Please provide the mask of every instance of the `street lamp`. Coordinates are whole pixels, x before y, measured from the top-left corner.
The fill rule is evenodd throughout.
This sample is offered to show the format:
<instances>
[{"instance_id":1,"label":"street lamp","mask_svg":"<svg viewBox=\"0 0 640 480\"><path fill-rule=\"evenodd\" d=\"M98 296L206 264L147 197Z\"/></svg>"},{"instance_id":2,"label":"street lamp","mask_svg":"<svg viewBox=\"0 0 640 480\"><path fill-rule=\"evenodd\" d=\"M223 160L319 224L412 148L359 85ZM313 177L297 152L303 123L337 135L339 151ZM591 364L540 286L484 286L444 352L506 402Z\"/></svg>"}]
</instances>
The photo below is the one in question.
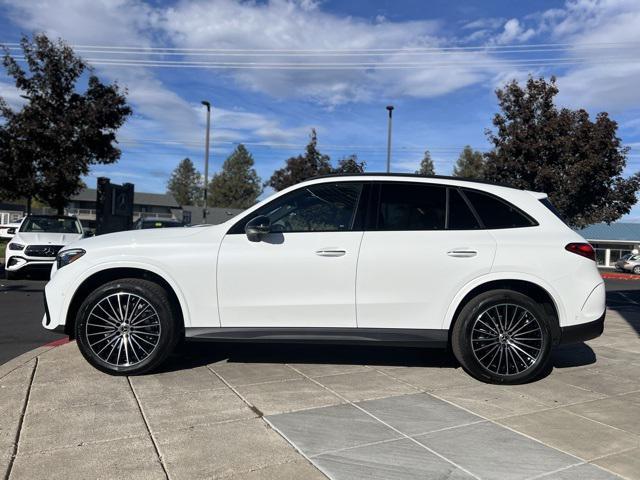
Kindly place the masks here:
<instances>
[{"instance_id":1,"label":"street lamp","mask_svg":"<svg viewBox=\"0 0 640 480\"><path fill-rule=\"evenodd\" d=\"M207 201L208 179L209 153L210 131L210 126L211 106L210 102L203 100L201 103L206 107L207 111L207 118L205 148L204 183L203 202L204 200L203 209L203 217L202 224L206 223L207 217Z\"/></svg>"},{"instance_id":2,"label":"street lamp","mask_svg":"<svg viewBox=\"0 0 640 480\"><path fill-rule=\"evenodd\" d=\"M392 105L388 105L386 108L388 111L388 128L387 151L387 165L386 172L390 174L391 162L391 145L392 123L392 112L394 108Z\"/></svg>"}]
</instances>

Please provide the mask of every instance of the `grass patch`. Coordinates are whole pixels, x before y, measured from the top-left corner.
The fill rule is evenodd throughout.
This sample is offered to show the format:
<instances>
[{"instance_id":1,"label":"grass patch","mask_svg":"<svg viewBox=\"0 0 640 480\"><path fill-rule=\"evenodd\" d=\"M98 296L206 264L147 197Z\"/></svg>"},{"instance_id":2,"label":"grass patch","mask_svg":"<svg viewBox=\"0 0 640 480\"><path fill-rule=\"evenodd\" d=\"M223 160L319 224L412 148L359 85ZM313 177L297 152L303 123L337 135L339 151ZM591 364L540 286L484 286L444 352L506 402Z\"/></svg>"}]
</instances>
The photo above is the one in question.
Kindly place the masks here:
<instances>
[{"instance_id":1,"label":"grass patch","mask_svg":"<svg viewBox=\"0 0 640 480\"><path fill-rule=\"evenodd\" d=\"M5 256L6 244L7 246L8 240L6 240L2 239L1 241L0 239L0 257L2 260Z\"/></svg>"}]
</instances>

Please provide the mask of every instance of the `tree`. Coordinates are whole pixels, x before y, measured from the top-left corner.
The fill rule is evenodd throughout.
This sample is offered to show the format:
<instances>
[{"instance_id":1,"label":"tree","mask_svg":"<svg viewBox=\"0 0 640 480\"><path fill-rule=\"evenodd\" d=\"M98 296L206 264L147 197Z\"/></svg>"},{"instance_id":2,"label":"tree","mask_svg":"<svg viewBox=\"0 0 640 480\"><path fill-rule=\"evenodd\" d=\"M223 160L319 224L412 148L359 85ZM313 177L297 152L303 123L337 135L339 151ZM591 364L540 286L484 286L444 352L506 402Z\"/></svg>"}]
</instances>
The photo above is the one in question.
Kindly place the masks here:
<instances>
[{"instance_id":1,"label":"tree","mask_svg":"<svg viewBox=\"0 0 640 480\"><path fill-rule=\"evenodd\" d=\"M482 179L484 174L484 159L483 155L480 151L474 150L467 144L459 156L453 170L453 176L474 179Z\"/></svg>"},{"instance_id":2,"label":"tree","mask_svg":"<svg viewBox=\"0 0 640 480\"><path fill-rule=\"evenodd\" d=\"M418 175L435 175L434 163L431 158L430 151L426 150L423 158L420 164L420 168L415 172Z\"/></svg>"},{"instance_id":3,"label":"tree","mask_svg":"<svg viewBox=\"0 0 640 480\"><path fill-rule=\"evenodd\" d=\"M261 180L254 168L254 161L252 156L244 146L240 143L225 161L220 172L213 177L210 183L209 205L217 207L240 208L244 209L254 205L262 191Z\"/></svg>"},{"instance_id":4,"label":"tree","mask_svg":"<svg viewBox=\"0 0 640 480\"><path fill-rule=\"evenodd\" d=\"M265 185L273 188L274 190L279 191L312 177L331 173L332 169L329 156L320 153L317 147L317 134L315 129L312 129L309 142L304 155L299 155L288 159L284 168L275 171Z\"/></svg>"},{"instance_id":5,"label":"tree","mask_svg":"<svg viewBox=\"0 0 640 480\"><path fill-rule=\"evenodd\" d=\"M202 176L196 169L190 158L184 158L178 165L172 173L167 185L167 190L176 200L180 206L186 205L190 206L202 204L201 198L202 196Z\"/></svg>"},{"instance_id":6,"label":"tree","mask_svg":"<svg viewBox=\"0 0 640 480\"><path fill-rule=\"evenodd\" d=\"M19 112L14 112L4 101L0 102L0 114L4 119L0 144L0 170L13 173L14 178L22 177L18 185L2 180L2 188L9 197L39 198L62 213L68 199L83 188L81 177L88 174L91 165L115 163L122 153L115 145L117 131L131 113L125 95L116 82L108 85L101 82L88 65L62 40L53 43L45 34L37 34L31 42L26 36L20 42L28 72L27 73L5 48L3 64L27 102ZM81 94L76 88L85 72L89 73L86 90Z\"/></svg>"},{"instance_id":7,"label":"tree","mask_svg":"<svg viewBox=\"0 0 640 480\"><path fill-rule=\"evenodd\" d=\"M340 160L337 167L333 169L333 173L344 174L357 174L364 173L366 162L359 162L357 155L353 154Z\"/></svg>"},{"instance_id":8,"label":"tree","mask_svg":"<svg viewBox=\"0 0 640 480\"><path fill-rule=\"evenodd\" d=\"M572 226L579 227L599 222L612 222L629 212L636 201L636 194L640 187L640 172L626 179L622 175L628 151L617 135L617 123L609 118L607 113L599 113L593 122L585 110L558 109L553 103L558 91L554 77L547 81L530 77L523 89L515 80L496 91L500 110L492 119L497 132L486 131L494 149L486 154L485 177L489 180L531 190L546 192L563 218Z\"/></svg>"}]
</instances>

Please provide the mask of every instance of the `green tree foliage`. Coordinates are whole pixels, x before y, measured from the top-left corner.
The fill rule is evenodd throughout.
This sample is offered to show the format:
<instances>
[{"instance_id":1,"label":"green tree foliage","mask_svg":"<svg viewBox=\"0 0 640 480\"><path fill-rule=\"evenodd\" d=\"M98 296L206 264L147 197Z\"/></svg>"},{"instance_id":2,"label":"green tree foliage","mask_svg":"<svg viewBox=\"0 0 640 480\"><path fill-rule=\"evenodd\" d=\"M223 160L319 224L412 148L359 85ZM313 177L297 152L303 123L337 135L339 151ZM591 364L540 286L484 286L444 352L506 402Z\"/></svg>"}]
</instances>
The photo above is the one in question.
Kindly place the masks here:
<instances>
[{"instance_id":1,"label":"green tree foliage","mask_svg":"<svg viewBox=\"0 0 640 480\"><path fill-rule=\"evenodd\" d=\"M419 168L415 173L418 175L435 175L434 164L429 151L427 149L425 152Z\"/></svg>"},{"instance_id":2,"label":"green tree foliage","mask_svg":"<svg viewBox=\"0 0 640 480\"><path fill-rule=\"evenodd\" d=\"M344 174L357 174L364 173L366 162L359 162L357 155L353 154L343 158L339 161L337 167L333 169L333 173Z\"/></svg>"},{"instance_id":3,"label":"green tree foliage","mask_svg":"<svg viewBox=\"0 0 640 480\"><path fill-rule=\"evenodd\" d=\"M585 110L558 109L553 102L558 90L553 76L549 81L530 77L524 87L513 81L496 91L501 112L495 115L493 121L496 131L486 131L494 149L486 154L485 178L491 181L506 183L515 187L546 192L562 216L570 225L579 227L599 222L612 222L629 212L636 201L636 194L640 187L640 172L627 179L622 176L628 150L617 135L617 123L609 118L607 113L599 113L593 122Z\"/></svg>"},{"instance_id":4,"label":"green tree foliage","mask_svg":"<svg viewBox=\"0 0 640 480\"><path fill-rule=\"evenodd\" d=\"M16 113L4 101L0 101L0 114L5 121L0 130L0 171L11 173L0 180L1 188L6 196L13 198L20 197L39 198L62 213L69 197L78 193L83 186L81 177L88 174L91 165L115 163L122 152L115 146L116 132L132 112L126 101L125 94L116 83L107 85L101 82L86 63L74 54L73 50L61 40L53 42L45 34L37 34L30 40L25 36L20 42L28 72L5 50L2 64L28 102ZM77 83L85 80L84 73L89 72L86 89L83 93L77 91Z\"/></svg>"},{"instance_id":5,"label":"green tree foliage","mask_svg":"<svg viewBox=\"0 0 640 480\"><path fill-rule=\"evenodd\" d=\"M282 190L290 186L315 176L332 173L333 170L331 165L329 156L320 153L317 147L317 137L316 130L312 129L309 142L304 155L299 155L288 159L284 168L276 170L264 186L269 186L278 191Z\"/></svg>"},{"instance_id":6,"label":"green tree foliage","mask_svg":"<svg viewBox=\"0 0 640 480\"><path fill-rule=\"evenodd\" d=\"M247 208L256 203L257 199L262 192L261 180L254 168L254 161L252 155L241 143L224 162L221 172L216 174L210 182L208 202L210 207Z\"/></svg>"},{"instance_id":7,"label":"green tree foliage","mask_svg":"<svg viewBox=\"0 0 640 480\"><path fill-rule=\"evenodd\" d=\"M484 174L484 159L483 155L480 151L474 150L468 144L460 154L453 169L453 176L474 179L482 179Z\"/></svg>"},{"instance_id":8,"label":"green tree foliage","mask_svg":"<svg viewBox=\"0 0 640 480\"><path fill-rule=\"evenodd\" d=\"M176 200L180 206L186 205L190 206L202 204L202 176L196 169L191 159L186 157L178 165L172 173L167 185L167 190Z\"/></svg>"}]
</instances>

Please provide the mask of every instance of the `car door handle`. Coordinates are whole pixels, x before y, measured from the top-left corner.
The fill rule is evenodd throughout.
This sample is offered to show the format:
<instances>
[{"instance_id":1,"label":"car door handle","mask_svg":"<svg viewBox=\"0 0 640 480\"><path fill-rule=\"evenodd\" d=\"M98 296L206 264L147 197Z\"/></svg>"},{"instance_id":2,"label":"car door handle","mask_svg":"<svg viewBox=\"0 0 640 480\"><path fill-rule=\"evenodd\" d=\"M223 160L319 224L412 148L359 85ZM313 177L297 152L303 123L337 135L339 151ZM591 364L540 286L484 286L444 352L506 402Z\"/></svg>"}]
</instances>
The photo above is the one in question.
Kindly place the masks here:
<instances>
[{"instance_id":1,"label":"car door handle","mask_svg":"<svg viewBox=\"0 0 640 480\"><path fill-rule=\"evenodd\" d=\"M467 258L476 256L478 252L476 250L459 248L461 249L454 249L447 252L447 255L458 258Z\"/></svg>"},{"instance_id":2,"label":"car door handle","mask_svg":"<svg viewBox=\"0 0 640 480\"><path fill-rule=\"evenodd\" d=\"M346 250L341 249L329 248L324 248L326 249L321 249L316 251L315 253L320 256L327 257L336 257L343 256L347 253Z\"/></svg>"}]
</instances>

